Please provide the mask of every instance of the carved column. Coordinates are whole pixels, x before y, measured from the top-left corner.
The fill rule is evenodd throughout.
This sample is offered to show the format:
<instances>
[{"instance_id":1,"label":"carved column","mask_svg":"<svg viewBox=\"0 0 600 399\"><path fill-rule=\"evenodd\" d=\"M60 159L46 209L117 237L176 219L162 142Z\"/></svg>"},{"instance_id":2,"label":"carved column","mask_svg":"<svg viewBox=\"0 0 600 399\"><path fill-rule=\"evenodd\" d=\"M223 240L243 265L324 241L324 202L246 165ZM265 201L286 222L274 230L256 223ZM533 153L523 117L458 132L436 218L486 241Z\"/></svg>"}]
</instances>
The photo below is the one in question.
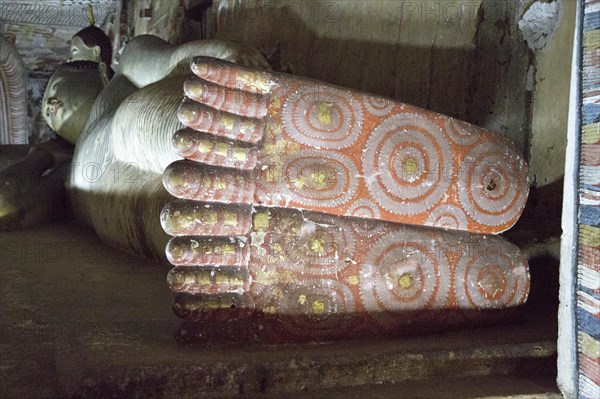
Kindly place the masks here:
<instances>
[{"instance_id":1,"label":"carved column","mask_svg":"<svg viewBox=\"0 0 600 399\"><path fill-rule=\"evenodd\" d=\"M0 144L27 144L28 140L27 100L26 79L26 70L15 48L4 38L0 35Z\"/></svg>"}]
</instances>

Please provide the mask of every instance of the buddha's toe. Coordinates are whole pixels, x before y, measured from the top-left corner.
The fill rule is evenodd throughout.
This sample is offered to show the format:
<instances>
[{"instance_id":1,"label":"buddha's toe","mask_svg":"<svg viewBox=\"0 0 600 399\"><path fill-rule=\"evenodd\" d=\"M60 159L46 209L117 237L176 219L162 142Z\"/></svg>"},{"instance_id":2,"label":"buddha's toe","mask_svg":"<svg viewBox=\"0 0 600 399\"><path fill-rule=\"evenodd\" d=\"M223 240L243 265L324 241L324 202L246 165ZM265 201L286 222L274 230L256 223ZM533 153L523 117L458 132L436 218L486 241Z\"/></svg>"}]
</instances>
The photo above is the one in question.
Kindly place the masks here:
<instances>
[{"instance_id":1,"label":"buddha's toe","mask_svg":"<svg viewBox=\"0 0 600 399\"><path fill-rule=\"evenodd\" d=\"M173 135L172 144L174 151L180 156L186 159L209 165L248 170L252 169L256 166L257 160L257 151L255 147L250 144L226 139L202 132L198 132L188 128L185 128L178 131Z\"/></svg>"},{"instance_id":2,"label":"buddha's toe","mask_svg":"<svg viewBox=\"0 0 600 399\"><path fill-rule=\"evenodd\" d=\"M186 236L184 237L175 237L170 240L166 248L167 257L172 264L176 266L206 266L215 265L227 268L235 266L247 268L249 255L249 245L246 245L245 241L239 238L229 237L208 237Z\"/></svg>"},{"instance_id":3,"label":"buddha's toe","mask_svg":"<svg viewBox=\"0 0 600 399\"><path fill-rule=\"evenodd\" d=\"M176 200L167 204L163 209L161 213L161 224L165 232L172 236L206 236L210 237L223 236L241 236L249 233L252 225L251 215L253 208L249 205L236 205L212 204L181 200Z\"/></svg>"},{"instance_id":4,"label":"buddha's toe","mask_svg":"<svg viewBox=\"0 0 600 399\"><path fill-rule=\"evenodd\" d=\"M273 75L268 72L242 67L233 63L209 57L197 57L192 61L191 68L193 73L200 78L209 82L232 89L243 91L249 93L268 94L275 83Z\"/></svg>"},{"instance_id":5,"label":"buddha's toe","mask_svg":"<svg viewBox=\"0 0 600 399\"><path fill-rule=\"evenodd\" d=\"M167 281L170 289L176 293L183 293L199 295L206 295L206 299L215 294L232 294L247 291L250 287L247 268L241 267L185 266L178 266L170 270L167 277Z\"/></svg>"},{"instance_id":6,"label":"buddha's toe","mask_svg":"<svg viewBox=\"0 0 600 399\"><path fill-rule=\"evenodd\" d=\"M255 179L252 171L248 171L210 166L187 160L181 160L173 163L167 167L163 175L163 183L168 192L178 198L199 201L232 204L252 204L255 190Z\"/></svg>"},{"instance_id":7,"label":"buddha's toe","mask_svg":"<svg viewBox=\"0 0 600 399\"><path fill-rule=\"evenodd\" d=\"M250 93L240 90L232 89L214 84L195 77L191 77L186 80L184 84L184 91L187 96L193 100L219 110L242 116L253 118L261 118L267 115L267 106L268 96L263 94L254 93Z\"/></svg>"},{"instance_id":8,"label":"buddha's toe","mask_svg":"<svg viewBox=\"0 0 600 399\"><path fill-rule=\"evenodd\" d=\"M229 112L221 111L211 107L186 98L181 104L178 110L178 116L181 123L195 130L208 133L218 137L250 143L257 143L263 136L265 128L265 121L238 115Z\"/></svg>"},{"instance_id":9,"label":"buddha's toe","mask_svg":"<svg viewBox=\"0 0 600 399\"><path fill-rule=\"evenodd\" d=\"M237 293L205 294L201 294L179 293L174 299L172 307L175 314L179 318L191 321L216 322L230 322L234 320L246 317L251 314L254 307L253 300L250 294L241 294ZM222 336L223 332L219 330L217 336ZM211 326L211 323L203 323L203 325Z\"/></svg>"}]
</instances>

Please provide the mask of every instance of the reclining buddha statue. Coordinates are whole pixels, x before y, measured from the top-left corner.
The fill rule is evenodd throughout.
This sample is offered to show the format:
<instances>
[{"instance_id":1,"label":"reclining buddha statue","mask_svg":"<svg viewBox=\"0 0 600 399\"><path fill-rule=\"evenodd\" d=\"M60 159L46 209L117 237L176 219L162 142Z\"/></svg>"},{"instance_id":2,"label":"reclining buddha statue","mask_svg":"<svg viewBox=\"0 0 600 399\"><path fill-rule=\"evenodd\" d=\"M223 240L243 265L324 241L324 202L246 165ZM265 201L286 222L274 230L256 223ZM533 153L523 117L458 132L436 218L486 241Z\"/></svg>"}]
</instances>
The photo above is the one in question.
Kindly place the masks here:
<instances>
[{"instance_id":1,"label":"reclining buddha statue","mask_svg":"<svg viewBox=\"0 0 600 399\"><path fill-rule=\"evenodd\" d=\"M516 246L495 235L511 227L521 215L528 193L527 168L522 156L507 139L473 125L411 105L314 80L271 71L260 52L235 43L204 40L173 47L155 36L138 36L124 47L113 76L94 41L74 40L73 60L59 67L48 84L43 101L44 118L57 134L76 145L66 184L74 216L91 226L104 241L133 253L168 260L173 266L166 280L175 294L174 313L187 320L225 320L257 317L277 324L281 336L299 338L330 338L377 332L399 331L416 322L440 323L446 314L521 305L527 299L529 284L528 264Z\"/></svg>"}]
</instances>

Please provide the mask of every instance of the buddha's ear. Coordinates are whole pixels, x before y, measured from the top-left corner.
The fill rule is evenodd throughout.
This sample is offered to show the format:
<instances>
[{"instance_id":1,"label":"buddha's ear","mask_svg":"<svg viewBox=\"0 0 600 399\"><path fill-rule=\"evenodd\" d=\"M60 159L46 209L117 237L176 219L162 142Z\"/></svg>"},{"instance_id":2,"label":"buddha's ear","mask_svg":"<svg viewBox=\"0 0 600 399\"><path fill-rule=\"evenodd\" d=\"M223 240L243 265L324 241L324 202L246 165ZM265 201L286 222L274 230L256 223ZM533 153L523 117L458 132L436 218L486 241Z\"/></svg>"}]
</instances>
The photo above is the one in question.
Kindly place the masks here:
<instances>
[{"instance_id":1,"label":"buddha's ear","mask_svg":"<svg viewBox=\"0 0 600 399\"><path fill-rule=\"evenodd\" d=\"M101 76L102 82L105 88L108 83L109 79L108 78L108 68L106 64L104 62L100 61L98 65L98 69Z\"/></svg>"},{"instance_id":2,"label":"buddha's ear","mask_svg":"<svg viewBox=\"0 0 600 399\"><path fill-rule=\"evenodd\" d=\"M92 53L93 51L94 58L96 61L101 62L101 51L100 46L96 45L96 46L91 47Z\"/></svg>"}]
</instances>

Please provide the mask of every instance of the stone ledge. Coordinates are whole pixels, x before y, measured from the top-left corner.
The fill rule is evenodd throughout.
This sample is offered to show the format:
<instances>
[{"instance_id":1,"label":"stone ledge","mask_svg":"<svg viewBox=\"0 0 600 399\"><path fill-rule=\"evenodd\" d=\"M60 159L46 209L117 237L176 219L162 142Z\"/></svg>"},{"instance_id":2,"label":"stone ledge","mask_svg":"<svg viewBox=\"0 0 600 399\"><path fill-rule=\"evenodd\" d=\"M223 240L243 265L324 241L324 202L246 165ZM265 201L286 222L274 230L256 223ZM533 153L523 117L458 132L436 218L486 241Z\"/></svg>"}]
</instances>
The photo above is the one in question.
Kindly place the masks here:
<instances>
[{"instance_id":1,"label":"stone ledge","mask_svg":"<svg viewBox=\"0 0 600 399\"><path fill-rule=\"evenodd\" d=\"M160 326L131 325L120 330L57 342L56 360L60 386L66 397L104 398L109 397L159 397L163 398L202 397L206 398L281 394L304 391L400 382L433 377L458 377L512 374L535 375L539 374L552 375L555 364L556 347L554 341L541 330L542 326L508 326L463 332L420 337L295 345L262 345L176 346Z\"/></svg>"},{"instance_id":2,"label":"stone ledge","mask_svg":"<svg viewBox=\"0 0 600 399\"><path fill-rule=\"evenodd\" d=\"M432 335L331 342L323 344L271 345L260 344L178 345L175 339L179 323L169 309L170 294L164 281L169 266L130 256L102 244L90 230L70 224L56 224L40 228L0 234L0 394L1 398L108 397L130 398L143 397L181 398L190 397L303 397L328 397L331 390L371 392L375 398L380 389L405 387L407 393L416 392L411 389L461 377L486 384L502 375L522 375L524 381L535 381L536 375L548 376L551 382L556 370L555 356L556 328L554 319L549 320L530 308L524 322L480 329ZM534 391L519 391L515 384L513 394L528 394ZM552 392L550 386L535 392ZM481 380L473 376L493 376ZM418 380L425 378L430 382L421 384Z\"/></svg>"}]
</instances>

